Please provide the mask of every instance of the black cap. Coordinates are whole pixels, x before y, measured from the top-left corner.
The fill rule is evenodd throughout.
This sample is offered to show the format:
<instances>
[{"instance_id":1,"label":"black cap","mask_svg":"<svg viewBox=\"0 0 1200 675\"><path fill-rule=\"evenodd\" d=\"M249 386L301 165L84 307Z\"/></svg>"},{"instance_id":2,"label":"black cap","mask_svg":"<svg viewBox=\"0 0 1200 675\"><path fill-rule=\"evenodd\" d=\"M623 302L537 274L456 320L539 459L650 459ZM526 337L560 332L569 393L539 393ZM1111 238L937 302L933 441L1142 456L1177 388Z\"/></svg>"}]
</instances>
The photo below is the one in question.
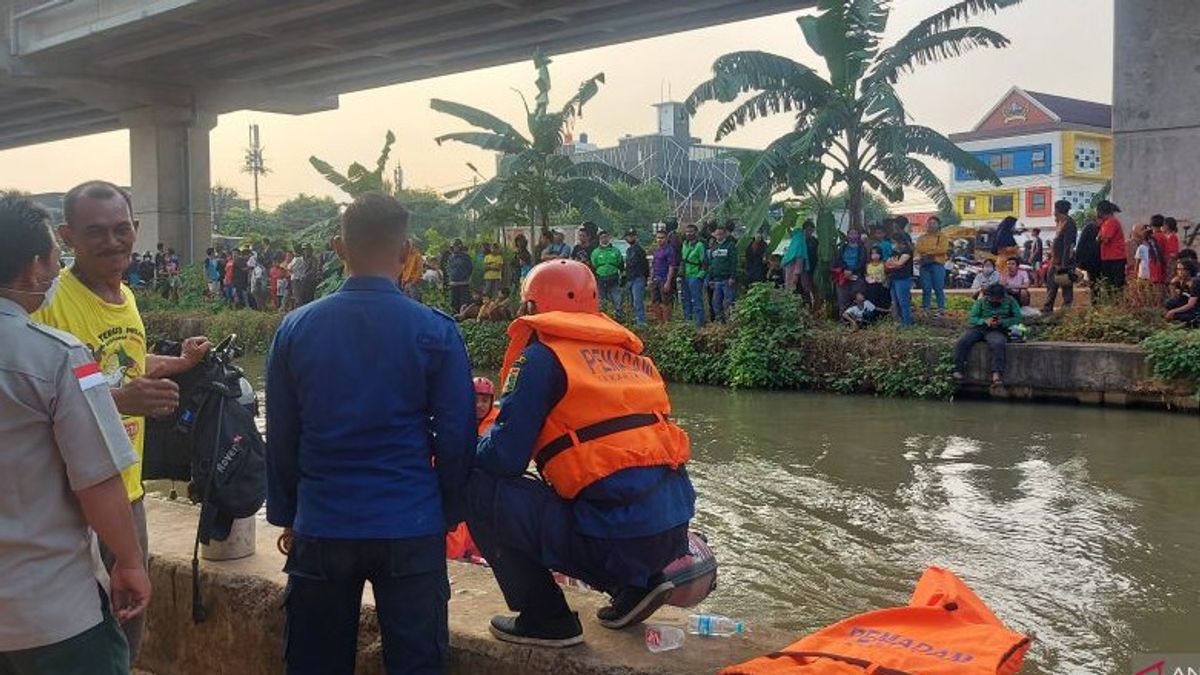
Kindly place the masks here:
<instances>
[{"instance_id":1,"label":"black cap","mask_svg":"<svg viewBox=\"0 0 1200 675\"><path fill-rule=\"evenodd\" d=\"M624 237L634 236L638 236L638 232L636 228L629 228L625 233Z\"/></svg>"},{"instance_id":2,"label":"black cap","mask_svg":"<svg viewBox=\"0 0 1200 675\"><path fill-rule=\"evenodd\" d=\"M1007 291L1003 285L999 283L996 283L989 286L986 291L987 298L996 299L1001 299L1006 295Z\"/></svg>"}]
</instances>

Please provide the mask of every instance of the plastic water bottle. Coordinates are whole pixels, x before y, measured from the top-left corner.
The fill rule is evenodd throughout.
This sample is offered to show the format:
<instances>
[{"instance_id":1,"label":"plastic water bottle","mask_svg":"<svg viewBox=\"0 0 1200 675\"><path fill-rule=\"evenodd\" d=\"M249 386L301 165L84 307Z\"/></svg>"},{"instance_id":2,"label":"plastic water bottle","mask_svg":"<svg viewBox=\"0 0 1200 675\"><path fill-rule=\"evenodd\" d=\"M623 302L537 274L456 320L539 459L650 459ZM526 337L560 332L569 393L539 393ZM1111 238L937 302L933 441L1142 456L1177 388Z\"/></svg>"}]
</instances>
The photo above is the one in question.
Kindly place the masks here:
<instances>
[{"instance_id":1,"label":"plastic water bottle","mask_svg":"<svg viewBox=\"0 0 1200 675\"><path fill-rule=\"evenodd\" d=\"M646 624L645 629L645 644L650 652L657 653L668 651L681 647L685 639L684 631L678 627L658 624Z\"/></svg>"},{"instance_id":2,"label":"plastic water bottle","mask_svg":"<svg viewBox=\"0 0 1200 675\"><path fill-rule=\"evenodd\" d=\"M705 614L693 614L688 617L688 632L694 635L726 637L745 634L747 630L745 624L724 616Z\"/></svg>"}]
</instances>

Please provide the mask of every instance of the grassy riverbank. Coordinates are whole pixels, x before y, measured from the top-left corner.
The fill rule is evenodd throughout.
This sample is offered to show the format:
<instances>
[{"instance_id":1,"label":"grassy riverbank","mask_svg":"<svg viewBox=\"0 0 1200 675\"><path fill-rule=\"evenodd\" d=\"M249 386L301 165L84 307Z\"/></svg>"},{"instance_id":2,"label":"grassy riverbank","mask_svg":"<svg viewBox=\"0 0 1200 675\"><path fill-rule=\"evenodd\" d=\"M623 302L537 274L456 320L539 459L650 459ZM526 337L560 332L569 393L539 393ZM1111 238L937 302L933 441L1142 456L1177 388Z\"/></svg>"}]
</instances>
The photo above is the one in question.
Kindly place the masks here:
<instances>
[{"instance_id":1,"label":"grassy riverbank","mask_svg":"<svg viewBox=\"0 0 1200 675\"><path fill-rule=\"evenodd\" d=\"M950 398L956 389L949 377L954 342L964 322L965 311L952 311L950 317L903 330L889 321L858 332L808 314L794 297L758 285L737 303L732 322L696 328L687 322L676 322L636 329L666 379L676 382L753 389L803 390L936 399ZM1031 339L1093 343L1140 344L1146 352L1155 377L1200 386L1200 332L1166 328L1157 311L1104 306L1079 309L1042 320L1031 326ZM236 332L250 353L264 353L283 314L248 310L200 311L173 311L156 308L142 313L151 339L201 333L217 339ZM481 370L498 370L507 344L506 322L468 322L459 325L474 366Z\"/></svg>"}]
</instances>

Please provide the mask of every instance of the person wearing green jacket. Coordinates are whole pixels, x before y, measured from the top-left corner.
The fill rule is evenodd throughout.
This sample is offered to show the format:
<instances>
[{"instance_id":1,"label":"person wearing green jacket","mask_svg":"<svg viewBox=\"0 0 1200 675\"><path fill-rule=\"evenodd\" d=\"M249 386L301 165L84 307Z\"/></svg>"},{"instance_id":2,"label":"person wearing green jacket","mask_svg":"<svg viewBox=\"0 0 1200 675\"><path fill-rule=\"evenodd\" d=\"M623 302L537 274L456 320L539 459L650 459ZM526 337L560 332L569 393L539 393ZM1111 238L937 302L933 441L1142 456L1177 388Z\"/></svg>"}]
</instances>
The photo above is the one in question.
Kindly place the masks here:
<instances>
[{"instance_id":1,"label":"person wearing green jacket","mask_svg":"<svg viewBox=\"0 0 1200 675\"><path fill-rule=\"evenodd\" d=\"M785 277L785 289L791 293L797 293L797 285L802 275L808 267L808 248L804 227L796 227L791 231L789 245L781 263L784 269ZM805 221L806 226L812 221Z\"/></svg>"},{"instance_id":2,"label":"person wearing green jacket","mask_svg":"<svg viewBox=\"0 0 1200 675\"><path fill-rule=\"evenodd\" d=\"M706 318L704 285L708 260L706 246L698 237L698 231L695 225L688 225L685 230L685 239L682 245L681 255L684 283L682 287L683 293L684 320L694 320L699 328L704 325Z\"/></svg>"},{"instance_id":3,"label":"person wearing green jacket","mask_svg":"<svg viewBox=\"0 0 1200 675\"><path fill-rule=\"evenodd\" d=\"M618 322L622 321L623 309L623 290L621 282L621 276L624 271L624 255L612 245L611 234L603 230L599 233L600 245L593 250L590 257L592 267L596 275L601 302L607 301L611 302L614 308L613 316Z\"/></svg>"},{"instance_id":4,"label":"person wearing green jacket","mask_svg":"<svg viewBox=\"0 0 1200 675\"><path fill-rule=\"evenodd\" d=\"M986 342L990 353L991 369L991 381L994 387L1002 385L1002 374L1005 368L1006 348L1010 332L1022 322L1021 308L1016 300L1009 295L1003 285L997 283L988 287L983 296L974 303L968 317L968 329L958 341L955 348L955 369L952 377L958 381L962 380L972 348L978 342Z\"/></svg>"},{"instance_id":5,"label":"person wearing green jacket","mask_svg":"<svg viewBox=\"0 0 1200 675\"><path fill-rule=\"evenodd\" d=\"M708 284L712 295L714 321L724 322L736 297L736 275L737 253L736 243L728 236L729 226L719 222L714 231L714 240L709 250Z\"/></svg>"}]
</instances>

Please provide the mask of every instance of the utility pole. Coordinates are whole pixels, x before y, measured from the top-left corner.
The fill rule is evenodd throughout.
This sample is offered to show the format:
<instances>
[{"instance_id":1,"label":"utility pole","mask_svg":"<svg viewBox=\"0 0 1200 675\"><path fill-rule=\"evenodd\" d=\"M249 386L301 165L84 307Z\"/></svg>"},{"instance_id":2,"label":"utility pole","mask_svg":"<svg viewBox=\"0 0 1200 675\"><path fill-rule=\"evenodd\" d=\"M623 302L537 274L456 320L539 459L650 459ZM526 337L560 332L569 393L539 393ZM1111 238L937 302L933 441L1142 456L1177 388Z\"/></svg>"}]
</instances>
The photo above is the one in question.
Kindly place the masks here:
<instances>
[{"instance_id":1,"label":"utility pole","mask_svg":"<svg viewBox=\"0 0 1200 675\"><path fill-rule=\"evenodd\" d=\"M254 211L260 210L259 185L259 176L269 173L269 169L266 167L263 155L264 148L261 146L259 128L257 124L251 124L249 128L249 146L246 151L242 171L253 175L254 187Z\"/></svg>"}]
</instances>

